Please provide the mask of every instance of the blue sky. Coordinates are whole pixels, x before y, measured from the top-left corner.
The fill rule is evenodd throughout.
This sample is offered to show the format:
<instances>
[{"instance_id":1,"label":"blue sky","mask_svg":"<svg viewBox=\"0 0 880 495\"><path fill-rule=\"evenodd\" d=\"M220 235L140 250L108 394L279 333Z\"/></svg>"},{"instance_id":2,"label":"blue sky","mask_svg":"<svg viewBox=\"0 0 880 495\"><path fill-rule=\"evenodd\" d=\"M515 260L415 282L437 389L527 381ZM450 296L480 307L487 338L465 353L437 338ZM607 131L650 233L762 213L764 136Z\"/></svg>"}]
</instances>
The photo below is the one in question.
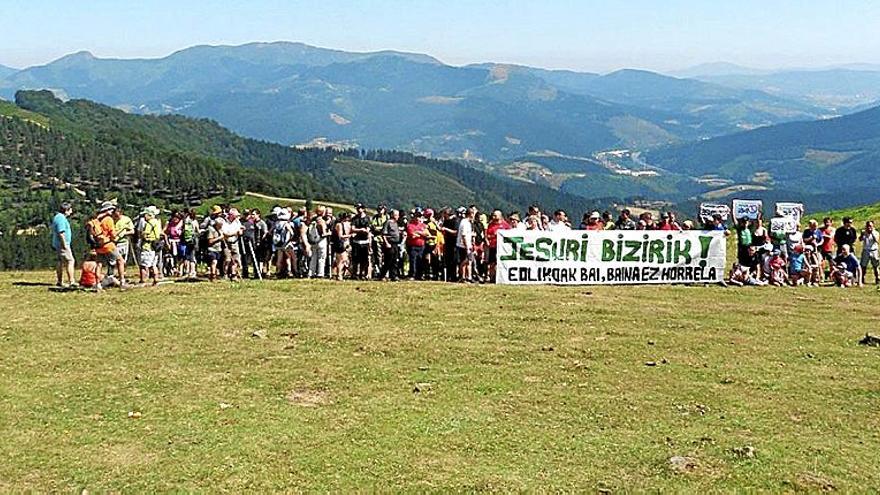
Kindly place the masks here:
<instances>
[{"instance_id":1,"label":"blue sky","mask_svg":"<svg viewBox=\"0 0 880 495\"><path fill-rule=\"evenodd\" d=\"M158 57L195 44L238 44L254 41L300 41L318 46L359 51L393 49L428 53L451 65L487 61L518 63L544 67L604 71L627 67L670 70L706 62L727 61L761 68L827 65L856 62L880 63L880 1L870 0L724 0L536 1L532 2L505 0L477 1L453 0L437 1L245 0L138 0L1 0L0 4L13 2L17 5L3 9L3 28L0 32L0 64L22 67L47 62L74 51L87 50L104 57Z\"/></svg>"}]
</instances>

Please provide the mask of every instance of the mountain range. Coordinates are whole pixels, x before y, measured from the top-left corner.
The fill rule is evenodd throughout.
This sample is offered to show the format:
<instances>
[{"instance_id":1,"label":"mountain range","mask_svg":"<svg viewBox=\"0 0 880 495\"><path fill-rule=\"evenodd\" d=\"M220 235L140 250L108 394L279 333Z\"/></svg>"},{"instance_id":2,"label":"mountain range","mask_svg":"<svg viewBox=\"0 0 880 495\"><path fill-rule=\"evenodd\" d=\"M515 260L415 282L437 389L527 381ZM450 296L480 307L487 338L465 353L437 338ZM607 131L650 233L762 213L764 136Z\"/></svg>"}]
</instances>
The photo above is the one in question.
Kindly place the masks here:
<instances>
[{"instance_id":1,"label":"mountain range","mask_svg":"<svg viewBox=\"0 0 880 495\"><path fill-rule=\"evenodd\" d=\"M81 51L45 65L10 71L0 79L0 96L12 99L21 88L47 88L62 100L83 98L122 109L134 119L137 115L162 116L164 125L181 115L201 119L152 136L157 142L175 142L175 135L198 123L201 133L217 137L210 146L195 138L176 148L249 166L267 167L257 159L214 146L224 140L263 144L274 158L269 168L303 172L341 199L383 200L403 204L449 197L454 203L484 201L508 208L527 203L526 191L546 202L581 207L583 201L634 199L679 204L745 194L803 200L823 209L849 205L862 200L877 201L872 173L876 170L874 123L880 116L869 108L880 87L880 74L867 64L816 70L764 71L721 63L692 68L677 78L643 70L624 70L603 74L489 63L460 67L447 65L428 55L393 51L355 53L313 47L299 43L278 42L189 48L160 59L102 59ZM304 149L350 149L305 168L295 157L277 158L292 145ZM817 190L814 186L842 175L859 178L857 194L842 194L836 184ZM58 102L40 110L31 94L8 112L34 111L39 118L57 111ZM355 199L354 183L367 193ZM496 192L482 198L484 186Z\"/></svg>"},{"instance_id":2,"label":"mountain range","mask_svg":"<svg viewBox=\"0 0 880 495\"><path fill-rule=\"evenodd\" d=\"M0 65L0 79L2 79L9 76L14 73L18 72L18 70L13 68L2 65Z\"/></svg>"},{"instance_id":3,"label":"mountain range","mask_svg":"<svg viewBox=\"0 0 880 495\"><path fill-rule=\"evenodd\" d=\"M825 108L759 91L732 89L705 82L680 79L643 71L622 71L602 76L596 74L546 70L494 64L462 67L448 66L427 55L397 52L352 53L313 47L299 43L276 42L229 46L197 46L160 59L101 59L81 51L45 65L23 69L0 80L0 95L10 99L18 89L50 89L63 98L84 98L138 113L172 113L211 118L243 135L290 145L320 142L404 150L432 156L497 161L548 150L562 154L589 157L595 152L618 148L646 148L716 136L740 130L795 120L814 119L829 114Z\"/></svg>"},{"instance_id":4,"label":"mountain range","mask_svg":"<svg viewBox=\"0 0 880 495\"><path fill-rule=\"evenodd\" d=\"M880 168L880 106L862 112L826 120L787 123L692 143L648 151L641 158L648 164L667 173L697 177L701 182L715 186L701 195L705 198L724 199L746 195L753 197L806 201L816 208L830 208L875 202L880 197L878 175Z\"/></svg>"}]
</instances>

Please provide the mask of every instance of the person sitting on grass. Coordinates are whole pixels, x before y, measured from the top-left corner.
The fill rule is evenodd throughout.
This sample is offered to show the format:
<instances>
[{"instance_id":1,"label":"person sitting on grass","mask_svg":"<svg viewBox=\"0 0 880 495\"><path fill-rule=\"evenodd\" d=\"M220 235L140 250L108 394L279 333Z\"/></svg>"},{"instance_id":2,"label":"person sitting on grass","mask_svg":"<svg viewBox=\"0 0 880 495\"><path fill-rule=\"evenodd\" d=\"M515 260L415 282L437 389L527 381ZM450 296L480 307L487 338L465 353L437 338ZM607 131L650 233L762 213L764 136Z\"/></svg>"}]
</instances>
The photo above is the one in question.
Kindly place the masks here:
<instances>
[{"instance_id":1,"label":"person sitting on grass","mask_svg":"<svg viewBox=\"0 0 880 495\"><path fill-rule=\"evenodd\" d=\"M120 286L119 281L112 274L104 276L100 266L96 252L92 249L87 256L82 267L80 281L80 287L87 289L94 289L99 292L106 288Z\"/></svg>"},{"instance_id":2,"label":"person sitting on grass","mask_svg":"<svg viewBox=\"0 0 880 495\"><path fill-rule=\"evenodd\" d=\"M833 263L830 277L836 287L847 288L853 285L854 277L852 273L847 270L847 265L844 263Z\"/></svg>"},{"instance_id":3,"label":"person sitting on grass","mask_svg":"<svg viewBox=\"0 0 880 495\"><path fill-rule=\"evenodd\" d=\"M768 264L769 271L768 272L768 281L770 285L780 287L787 285L788 279L785 268L786 262L782 255L780 250L774 249Z\"/></svg>"},{"instance_id":4,"label":"person sitting on grass","mask_svg":"<svg viewBox=\"0 0 880 495\"><path fill-rule=\"evenodd\" d=\"M836 267L834 271L838 274L832 273L832 277L838 286L847 287L851 285L861 286L862 272L860 262L851 251L851 245L845 244L840 247L840 253L834 260ZM840 282L843 279L849 282L845 285L841 285ZM839 273L843 271L846 273Z\"/></svg>"},{"instance_id":5,"label":"person sitting on grass","mask_svg":"<svg viewBox=\"0 0 880 495\"><path fill-rule=\"evenodd\" d=\"M791 255L789 259L789 281L792 286L810 283L812 268L809 264L805 255L805 248L803 244L798 244L793 247Z\"/></svg>"},{"instance_id":6,"label":"person sitting on grass","mask_svg":"<svg viewBox=\"0 0 880 495\"><path fill-rule=\"evenodd\" d=\"M767 285L767 282L763 281L756 277L754 275L750 267L742 265L738 263L734 263L729 275L728 282L732 285L741 287L744 286L762 286Z\"/></svg>"}]
</instances>

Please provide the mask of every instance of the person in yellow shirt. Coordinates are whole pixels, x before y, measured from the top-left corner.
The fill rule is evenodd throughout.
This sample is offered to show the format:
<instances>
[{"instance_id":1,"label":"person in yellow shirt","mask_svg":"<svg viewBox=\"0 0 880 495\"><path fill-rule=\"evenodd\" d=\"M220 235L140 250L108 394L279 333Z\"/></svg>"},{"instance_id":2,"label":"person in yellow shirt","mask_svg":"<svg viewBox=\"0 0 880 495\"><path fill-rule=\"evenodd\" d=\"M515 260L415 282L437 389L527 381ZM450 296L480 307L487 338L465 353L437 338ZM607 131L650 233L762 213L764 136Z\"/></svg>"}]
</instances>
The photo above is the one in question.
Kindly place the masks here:
<instances>
[{"instance_id":1,"label":"person in yellow shirt","mask_svg":"<svg viewBox=\"0 0 880 495\"><path fill-rule=\"evenodd\" d=\"M157 264L162 241L163 232L161 222L158 216L160 211L154 206L149 206L143 210L142 215L145 221L142 236L142 244L139 262L141 283L144 283L148 275L152 278L154 286L158 284L159 269Z\"/></svg>"},{"instance_id":2,"label":"person in yellow shirt","mask_svg":"<svg viewBox=\"0 0 880 495\"><path fill-rule=\"evenodd\" d=\"M128 263L132 235L135 233L134 223L130 217L124 214L122 208L117 205L117 207L113 214L113 218L115 223L116 241L117 250L123 261L123 265Z\"/></svg>"}]
</instances>

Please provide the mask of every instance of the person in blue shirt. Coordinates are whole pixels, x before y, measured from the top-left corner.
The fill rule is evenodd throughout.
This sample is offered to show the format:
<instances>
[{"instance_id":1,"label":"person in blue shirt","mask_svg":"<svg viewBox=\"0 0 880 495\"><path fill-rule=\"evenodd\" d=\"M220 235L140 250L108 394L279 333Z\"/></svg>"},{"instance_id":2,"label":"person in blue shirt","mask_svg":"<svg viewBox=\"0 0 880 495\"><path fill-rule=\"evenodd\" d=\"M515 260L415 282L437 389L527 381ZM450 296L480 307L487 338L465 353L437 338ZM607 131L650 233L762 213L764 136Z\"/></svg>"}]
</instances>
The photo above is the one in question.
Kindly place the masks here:
<instances>
[{"instance_id":1,"label":"person in blue shirt","mask_svg":"<svg viewBox=\"0 0 880 495\"><path fill-rule=\"evenodd\" d=\"M845 286L852 285L861 286L862 271L859 261L854 254L852 254L850 245L845 244L840 247L840 255L834 260L836 265L841 266L845 273L837 274L841 280L845 280L845 283L838 282L838 285Z\"/></svg>"},{"instance_id":2,"label":"person in blue shirt","mask_svg":"<svg viewBox=\"0 0 880 495\"><path fill-rule=\"evenodd\" d=\"M51 226L52 236L52 245L56 253L57 260L56 275L56 285L62 288L63 276L66 272L68 286L74 286L74 272L75 260L72 251L72 233L69 221L69 218L73 210L70 204L65 202L61 204L57 213L53 218Z\"/></svg>"}]
</instances>

